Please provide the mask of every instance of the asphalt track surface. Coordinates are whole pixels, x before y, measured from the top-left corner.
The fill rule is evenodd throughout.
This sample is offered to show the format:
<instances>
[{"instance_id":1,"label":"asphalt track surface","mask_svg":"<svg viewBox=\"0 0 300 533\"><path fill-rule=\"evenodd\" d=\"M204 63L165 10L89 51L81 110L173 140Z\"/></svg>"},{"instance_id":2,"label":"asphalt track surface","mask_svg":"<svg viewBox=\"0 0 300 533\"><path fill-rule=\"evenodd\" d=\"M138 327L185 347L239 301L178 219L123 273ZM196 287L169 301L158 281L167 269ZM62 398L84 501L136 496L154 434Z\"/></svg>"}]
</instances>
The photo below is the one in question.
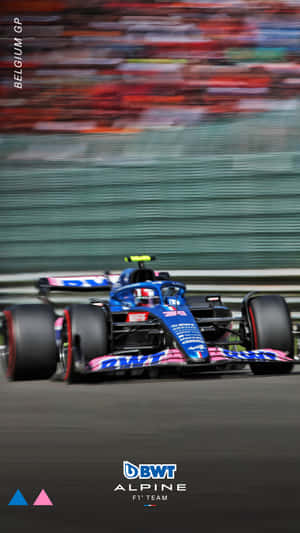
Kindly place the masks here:
<instances>
[{"instance_id":1,"label":"asphalt track surface","mask_svg":"<svg viewBox=\"0 0 300 533\"><path fill-rule=\"evenodd\" d=\"M57 381L8 383L1 373L0 379L1 401L0 508L0 526L3 533L51 531L57 533L97 532L102 533L143 532L223 532L300 532L300 375L298 371L287 377L255 377L246 372L225 377L169 378L162 380L119 380L95 384L66 385ZM156 502L156 507L144 507L143 502L133 502L131 494L114 493L113 488L124 481L121 462L125 459L137 463L177 463L177 482L187 482L187 493L169 494L167 502ZM54 507L11 507L7 504L18 487L31 505L41 489L45 489L54 503Z\"/></svg>"}]
</instances>

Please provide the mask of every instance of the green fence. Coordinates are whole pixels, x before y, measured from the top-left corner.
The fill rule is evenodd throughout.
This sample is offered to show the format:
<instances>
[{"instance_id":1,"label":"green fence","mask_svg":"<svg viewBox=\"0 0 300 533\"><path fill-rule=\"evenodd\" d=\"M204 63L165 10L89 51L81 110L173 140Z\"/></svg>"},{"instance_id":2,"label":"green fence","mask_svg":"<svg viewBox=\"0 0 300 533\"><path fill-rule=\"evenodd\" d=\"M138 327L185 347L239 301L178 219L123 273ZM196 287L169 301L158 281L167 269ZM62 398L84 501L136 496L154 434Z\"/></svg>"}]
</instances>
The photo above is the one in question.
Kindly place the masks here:
<instances>
[{"instance_id":1,"label":"green fence","mask_svg":"<svg viewBox=\"0 0 300 533\"><path fill-rule=\"evenodd\" d=\"M0 272L19 272L47 270L120 268L122 256L131 253L149 252L158 256L157 268L252 268L300 266L300 153L299 136L295 135L300 123L285 127L286 136L280 134L273 144L266 134L268 130L264 121L265 142L260 144L258 133L254 136L254 130L262 119L252 120L231 125L231 137L224 132L231 124L208 125L204 128L163 132L151 131L136 135L113 137L99 135L7 136L0 139L0 152L2 156L0 231ZM267 126L275 139L278 129L269 122ZM270 150L264 151L268 141Z\"/></svg>"}]
</instances>

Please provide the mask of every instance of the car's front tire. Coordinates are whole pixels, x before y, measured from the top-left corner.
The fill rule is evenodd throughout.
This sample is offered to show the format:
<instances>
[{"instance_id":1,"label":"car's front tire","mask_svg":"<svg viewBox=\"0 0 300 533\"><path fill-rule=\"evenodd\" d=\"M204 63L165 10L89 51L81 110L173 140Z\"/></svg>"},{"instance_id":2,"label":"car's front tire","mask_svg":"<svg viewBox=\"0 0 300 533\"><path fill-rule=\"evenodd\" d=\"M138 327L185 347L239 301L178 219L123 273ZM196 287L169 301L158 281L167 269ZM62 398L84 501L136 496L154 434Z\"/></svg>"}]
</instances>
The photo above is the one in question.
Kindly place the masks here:
<instances>
[{"instance_id":1,"label":"car's front tire","mask_svg":"<svg viewBox=\"0 0 300 533\"><path fill-rule=\"evenodd\" d=\"M61 334L60 349L60 361L63 367L63 380L69 383L79 382L84 373L89 360L108 353L109 345L109 332L106 313L101 307L89 304L75 304L64 310L64 317Z\"/></svg>"},{"instance_id":2,"label":"car's front tire","mask_svg":"<svg viewBox=\"0 0 300 533\"><path fill-rule=\"evenodd\" d=\"M284 298L279 295L259 295L251 297L247 303L247 318L250 334L251 349L276 349L287 353L289 357L293 358L294 354L294 344L291 321L288 307ZM278 374L287 374L291 372L293 367L293 363L282 363L278 362L258 363L253 362L249 364L252 371L255 375Z\"/></svg>"}]
</instances>

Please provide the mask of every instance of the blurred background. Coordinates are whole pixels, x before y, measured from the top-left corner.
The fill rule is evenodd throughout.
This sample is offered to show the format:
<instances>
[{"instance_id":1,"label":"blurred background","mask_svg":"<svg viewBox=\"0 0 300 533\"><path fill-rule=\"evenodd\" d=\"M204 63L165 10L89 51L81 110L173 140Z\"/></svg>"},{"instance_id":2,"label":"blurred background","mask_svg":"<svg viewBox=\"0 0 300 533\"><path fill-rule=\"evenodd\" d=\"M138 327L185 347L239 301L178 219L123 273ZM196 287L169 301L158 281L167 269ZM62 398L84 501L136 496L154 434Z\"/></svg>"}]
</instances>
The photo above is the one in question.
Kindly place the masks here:
<instances>
[{"instance_id":1,"label":"blurred background","mask_svg":"<svg viewBox=\"0 0 300 533\"><path fill-rule=\"evenodd\" d=\"M123 254L150 253L158 256L157 268L198 269L243 269L300 267L300 2L289 0L140 1L70 0L11 0L0 5L1 22L0 145L1 160L0 269L2 273L121 268ZM13 87L14 37L22 38L23 89ZM14 33L14 16L22 21L22 35Z\"/></svg>"}]
</instances>

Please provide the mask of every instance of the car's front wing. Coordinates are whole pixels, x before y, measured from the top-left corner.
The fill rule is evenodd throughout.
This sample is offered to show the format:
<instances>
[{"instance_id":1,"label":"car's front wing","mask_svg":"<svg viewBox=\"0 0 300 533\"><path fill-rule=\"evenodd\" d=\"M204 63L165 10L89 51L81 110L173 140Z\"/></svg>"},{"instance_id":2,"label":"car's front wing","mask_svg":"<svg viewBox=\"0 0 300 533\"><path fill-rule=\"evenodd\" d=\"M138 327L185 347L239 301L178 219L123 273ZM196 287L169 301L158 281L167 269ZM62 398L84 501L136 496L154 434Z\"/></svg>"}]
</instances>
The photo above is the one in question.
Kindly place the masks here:
<instances>
[{"instance_id":1,"label":"car's front wing","mask_svg":"<svg viewBox=\"0 0 300 533\"><path fill-rule=\"evenodd\" d=\"M146 355L119 355L112 354L96 357L88 362L86 372L98 372L111 371L109 372L130 369L165 366L213 367L224 363L225 364L231 361L248 362L267 362L271 364L274 362L292 363L299 362L290 358L282 351L271 349L244 351L234 351L228 350L218 347L209 347L209 361L205 360L196 363L189 361L183 353L177 349L166 349L157 353Z\"/></svg>"}]
</instances>

